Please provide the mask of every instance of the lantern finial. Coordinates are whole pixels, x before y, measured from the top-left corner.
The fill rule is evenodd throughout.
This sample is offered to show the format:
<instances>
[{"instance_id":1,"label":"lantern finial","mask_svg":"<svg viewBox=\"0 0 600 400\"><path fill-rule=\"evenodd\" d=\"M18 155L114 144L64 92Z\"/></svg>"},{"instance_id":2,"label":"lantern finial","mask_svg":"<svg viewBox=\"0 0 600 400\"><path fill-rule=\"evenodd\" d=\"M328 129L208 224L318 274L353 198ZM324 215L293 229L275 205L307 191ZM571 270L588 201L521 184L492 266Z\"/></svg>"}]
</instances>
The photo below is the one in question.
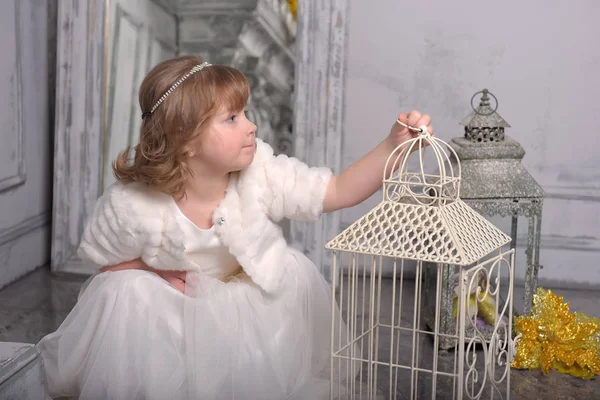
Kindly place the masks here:
<instances>
[{"instance_id":1,"label":"lantern finial","mask_svg":"<svg viewBox=\"0 0 600 400\"><path fill-rule=\"evenodd\" d=\"M465 138L473 142L487 143L488 142L499 142L504 140L504 129L511 126L497 113L498 103L497 98L488 89L484 89L474 94L471 100L471 105L473 112L460 123L465 126ZM476 109L473 105L474 98L481 93L480 105ZM494 100L496 105L492 108L490 105L490 95Z\"/></svg>"},{"instance_id":2,"label":"lantern finial","mask_svg":"<svg viewBox=\"0 0 600 400\"><path fill-rule=\"evenodd\" d=\"M480 104L480 107L489 106L490 102L489 103L489 98L488 93L489 93L488 89L483 89L482 92L483 95L482 96Z\"/></svg>"}]
</instances>

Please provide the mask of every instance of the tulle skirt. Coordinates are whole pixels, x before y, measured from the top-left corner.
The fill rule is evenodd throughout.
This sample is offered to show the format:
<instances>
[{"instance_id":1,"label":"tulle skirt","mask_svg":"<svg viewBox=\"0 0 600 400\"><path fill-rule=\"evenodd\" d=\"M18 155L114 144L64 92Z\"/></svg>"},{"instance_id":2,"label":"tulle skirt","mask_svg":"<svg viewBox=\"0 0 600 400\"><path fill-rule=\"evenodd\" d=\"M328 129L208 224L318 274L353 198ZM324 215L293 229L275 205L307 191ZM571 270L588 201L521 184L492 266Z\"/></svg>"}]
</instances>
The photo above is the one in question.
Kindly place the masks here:
<instances>
[{"instance_id":1,"label":"tulle skirt","mask_svg":"<svg viewBox=\"0 0 600 400\"><path fill-rule=\"evenodd\" d=\"M310 260L291 248L287 257L285 286L277 295L264 294L243 272L226 283L204 276L189 274L184 295L153 273L134 270L101 273L91 278L84 285L77 304L58 330L42 339L38 346L44 361L49 395L54 396L77 396L81 399L147 400L206 399L316 400L329 398L330 377L331 297L330 287Z\"/></svg>"}]
</instances>

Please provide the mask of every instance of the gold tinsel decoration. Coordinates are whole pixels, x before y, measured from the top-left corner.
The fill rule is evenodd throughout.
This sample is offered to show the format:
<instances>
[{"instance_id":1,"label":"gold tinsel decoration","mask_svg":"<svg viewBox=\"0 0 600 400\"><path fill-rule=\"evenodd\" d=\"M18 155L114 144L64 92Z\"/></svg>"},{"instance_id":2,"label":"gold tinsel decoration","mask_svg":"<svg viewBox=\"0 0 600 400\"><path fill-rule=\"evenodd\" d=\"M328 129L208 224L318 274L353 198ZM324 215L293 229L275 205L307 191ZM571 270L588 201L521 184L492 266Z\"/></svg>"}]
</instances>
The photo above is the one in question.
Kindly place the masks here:
<instances>
[{"instance_id":1,"label":"gold tinsel decoration","mask_svg":"<svg viewBox=\"0 0 600 400\"><path fill-rule=\"evenodd\" d=\"M288 4L293 17L295 21L297 17L297 0L288 0Z\"/></svg>"},{"instance_id":2,"label":"gold tinsel decoration","mask_svg":"<svg viewBox=\"0 0 600 400\"><path fill-rule=\"evenodd\" d=\"M579 378L591 379L600 374L600 319L588 316L582 313L570 312L569 303L563 302L563 297L555 295L552 291L539 288L533 298L534 304L531 314L527 316L516 317L514 325L515 333L521 335L512 367L519 369L536 369L541 368L543 374L548 374L552 368L562 373L566 373Z\"/></svg>"}]
</instances>

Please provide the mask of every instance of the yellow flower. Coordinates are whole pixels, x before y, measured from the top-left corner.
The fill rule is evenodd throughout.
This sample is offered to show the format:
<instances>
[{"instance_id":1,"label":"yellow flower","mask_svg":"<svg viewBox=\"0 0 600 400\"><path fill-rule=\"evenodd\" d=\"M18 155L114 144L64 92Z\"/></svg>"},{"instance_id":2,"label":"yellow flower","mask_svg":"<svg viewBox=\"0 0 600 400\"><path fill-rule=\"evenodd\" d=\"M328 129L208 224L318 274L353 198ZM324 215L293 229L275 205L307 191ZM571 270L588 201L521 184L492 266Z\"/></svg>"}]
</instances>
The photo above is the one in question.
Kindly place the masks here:
<instances>
[{"instance_id":1,"label":"yellow flower","mask_svg":"<svg viewBox=\"0 0 600 400\"><path fill-rule=\"evenodd\" d=\"M516 334L522 334L512 366L518 369L536 369L541 367L542 373L547 374L553 368L562 373L567 373L583 379L593 379L595 375L600 375L600 319L592 317L579 313L571 313L568 303L563 302L563 297L555 295L552 291L539 288L534 296L534 305L530 316L516 317L514 326Z\"/></svg>"}]
</instances>

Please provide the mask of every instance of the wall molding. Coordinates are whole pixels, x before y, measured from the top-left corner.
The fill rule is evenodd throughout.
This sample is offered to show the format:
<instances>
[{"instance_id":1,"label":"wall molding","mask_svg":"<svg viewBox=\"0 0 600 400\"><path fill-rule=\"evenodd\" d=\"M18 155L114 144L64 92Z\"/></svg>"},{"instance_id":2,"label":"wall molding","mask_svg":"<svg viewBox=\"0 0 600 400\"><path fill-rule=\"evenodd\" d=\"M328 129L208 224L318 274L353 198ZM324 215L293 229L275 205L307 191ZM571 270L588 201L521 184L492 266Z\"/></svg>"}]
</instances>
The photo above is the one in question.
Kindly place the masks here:
<instances>
[{"instance_id":1,"label":"wall molding","mask_svg":"<svg viewBox=\"0 0 600 400\"><path fill-rule=\"evenodd\" d=\"M595 203L600 203L600 188L588 187L560 186L550 185L543 185L542 187L546 193L545 196L546 199L567 200L579 201Z\"/></svg>"},{"instance_id":2,"label":"wall molding","mask_svg":"<svg viewBox=\"0 0 600 400\"><path fill-rule=\"evenodd\" d=\"M584 165L559 165L557 166L547 166L543 168L532 169L532 172L546 193L545 198L549 199L570 200L590 202L600 202L600 186L599 182L600 176L596 166L591 167Z\"/></svg>"},{"instance_id":3,"label":"wall molding","mask_svg":"<svg viewBox=\"0 0 600 400\"><path fill-rule=\"evenodd\" d=\"M177 7L175 3L174 5L174 1L164 0L150 0L151 4L152 3L164 11L170 14L175 14L177 10Z\"/></svg>"},{"instance_id":4,"label":"wall molding","mask_svg":"<svg viewBox=\"0 0 600 400\"><path fill-rule=\"evenodd\" d=\"M15 16L15 75L16 79L15 86L15 90L16 98L14 102L15 106L15 120L17 140L16 143L16 151L17 173L0 179L0 193L22 185L26 182L25 156L24 143L24 126L22 105L23 97L22 57L21 52L22 48L20 14L20 0L14 0Z\"/></svg>"},{"instance_id":5,"label":"wall molding","mask_svg":"<svg viewBox=\"0 0 600 400\"><path fill-rule=\"evenodd\" d=\"M43 227L51 222L51 211L45 211L37 215L28 218L8 228L0 230L0 247L5 245L22 237L39 228Z\"/></svg>"},{"instance_id":6,"label":"wall molding","mask_svg":"<svg viewBox=\"0 0 600 400\"><path fill-rule=\"evenodd\" d=\"M230 0L205 0L201 1L195 0L178 0L176 6L175 4L176 13L184 17L189 16L203 15L207 13L215 13L219 12L225 14L252 13L255 9L257 4L257 0L238 0L234 1Z\"/></svg>"},{"instance_id":7,"label":"wall molding","mask_svg":"<svg viewBox=\"0 0 600 400\"><path fill-rule=\"evenodd\" d=\"M134 65L139 65L140 61L140 50L143 32L143 23L135 18L132 14L123 9L121 5L117 2L115 12L114 31L108 32L112 37L113 42L112 49L107 49L107 52L111 52L110 79L108 83L108 90L106 94L106 103L110 105L106 111L106 117L105 124L107 125L104 140L103 152L109 150L112 137L108 133L113 132L113 123L114 111L116 106L114 101L116 89L116 85L119 79L119 75L116 62L119 48L118 42L121 37L121 27L125 21L130 23L136 30L134 58ZM130 115L129 120L129 135L133 134L133 129L134 119L138 115ZM103 168L108 170L109 174L112 170L112 164L109 162L104 162ZM138 68L133 68L133 82L137 82ZM135 99L134 93L137 89L134 84L131 98ZM131 108L137 110L136 106ZM131 136L128 141L131 142ZM102 157L106 161L106 157Z\"/></svg>"},{"instance_id":8,"label":"wall molding","mask_svg":"<svg viewBox=\"0 0 600 400\"><path fill-rule=\"evenodd\" d=\"M56 110L55 127L52 226L51 265L53 273L71 270L81 262L76 255L85 220L91 213L101 190L103 136L104 132L105 52L105 31L106 1L99 1L74 0L69 2L59 2L57 17L57 47Z\"/></svg>"},{"instance_id":9,"label":"wall molding","mask_svg":"<svg viewBox=\"0 0 600 400\"><path fill-rule=\"evenodd\" d=\"M350 0L334 0L325 3L315 0L299 2L296 46L297 50L296 63L296 91L294 123L295 155L312 166L328 166L336 173L341 169L344 115L344 97L346 82L346 67ZM341 212L325 214L318 221L309 224L292 221L291 244L312 259L326 279L330 279L331 260L324 247L327 241L333 238L339 231Z\"/></svg>"},{"instance_id":10,"label":"wall molding","mask_svg":"<svg viewBox=\"0 0 600 400\"><path fill-rule=\"evenodd\" d=\"M542 234L540 240L540 249L573 251L594 252L600 252L600 238L588 236L570 236L555 234ZM524 235L519 235L517 239L517 247L526 248L527 244L527 237Z\"/></svg>"}]
</instances>

